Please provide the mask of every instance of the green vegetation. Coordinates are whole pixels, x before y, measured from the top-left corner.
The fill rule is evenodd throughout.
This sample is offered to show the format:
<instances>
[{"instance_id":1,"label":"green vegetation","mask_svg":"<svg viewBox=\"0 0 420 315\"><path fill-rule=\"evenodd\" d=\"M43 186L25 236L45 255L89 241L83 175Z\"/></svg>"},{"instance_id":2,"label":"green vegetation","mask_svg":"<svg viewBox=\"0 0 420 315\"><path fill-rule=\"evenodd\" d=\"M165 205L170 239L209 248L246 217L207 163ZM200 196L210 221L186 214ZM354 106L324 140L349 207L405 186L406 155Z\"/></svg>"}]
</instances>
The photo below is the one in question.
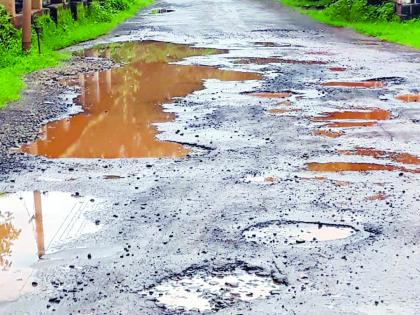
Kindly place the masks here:
<instances>
[{"instance_id":1,"label":"green vegetation","mask_svg":"<svg viewBox=\"0 0 420 315\"><path fill-rule=\"evenodd\" d=\"M35 23L41 28L41 40L42 54L39 56L36 41L36 35L33 31L32 50L27 54L22 54L21 49L21 32L12 26L4 8L0 5L0 108L5 106L7 102L19 99L20 93L24 86L23 75L40 69L55 66L70 57L68 53L56 51L76 43L92 39L104 34L126 19L132 16L141 8L151 3L153 0L105 0L101 6L98 2L93 2L91 6L86 8L82 5L77 7L78 20L74 21L69 10L59 10L57 24L48 16L42 16L36 19Z\"/></svg>"},{"instance_id":2,"label":"green vegetation","mask_svg":"<svg viewBox=\"0 0 420 315\"><path fill-rule=\"evenodd\" d=\"M393 3L385 2L381 5L375 6L368 5L366 0L279 0L279 1L300 11L323 23L339 27L349 27L360 33L377 37L383 40L389 41L418 48L420 48L420 19L415 19L407 21L401 21L394 13Z\"/></svg>"}]
</instances>

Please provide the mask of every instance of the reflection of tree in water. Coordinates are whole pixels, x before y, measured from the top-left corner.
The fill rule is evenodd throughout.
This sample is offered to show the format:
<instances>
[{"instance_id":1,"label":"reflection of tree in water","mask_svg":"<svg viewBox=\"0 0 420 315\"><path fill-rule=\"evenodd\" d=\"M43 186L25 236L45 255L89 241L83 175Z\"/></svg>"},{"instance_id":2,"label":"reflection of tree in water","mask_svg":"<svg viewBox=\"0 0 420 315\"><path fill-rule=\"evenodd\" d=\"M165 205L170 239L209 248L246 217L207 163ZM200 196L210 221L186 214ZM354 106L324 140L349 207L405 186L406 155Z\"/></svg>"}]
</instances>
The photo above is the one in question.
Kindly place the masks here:
<instances>
[{"instance_id":1,"label":"reflection of tree in water","mask_svg":"<svg viewBox=\"0 0 420 315\"><path fill-rule=\"evenodd\" d=\"M12 263L9 259L12 253L11 247L12 247L14 241L20 236L21 230L16 229L11 222L13 218L12 214L9 212L4 212L4 213L0 211L0 268L4 270L10 267Z\"/></svg>"},{"instance_id":2,"label":"reflection of tree in water","mask_svg":"<svg viewBox=\"0 0 420 315\"><path fill-rule=\"evenodd\" d=\"M22 148L23 152L50 157L116 158L121 157L182 157L189 153L188 149L177 143L157 140L158 131L154 124L172 121L176 118L175 113L165 112L162 105L180 97L184 97L196 91L203 89L205 80L214 79L221 81L239 81L260 79L260 74L222 70L208 66L171 64L170 61L179 60L189 56L214 53L212 49L189 48L188 46L153 42L134 43L108 47L102 51L89 50L88 55L97 56L103 54L107 56L118 55L127 64L115 69L87 75L81 78L82 94L79 101L85 112L49 124L43 127L43 137L32 144Z\"/></svg>"}]
</instances>

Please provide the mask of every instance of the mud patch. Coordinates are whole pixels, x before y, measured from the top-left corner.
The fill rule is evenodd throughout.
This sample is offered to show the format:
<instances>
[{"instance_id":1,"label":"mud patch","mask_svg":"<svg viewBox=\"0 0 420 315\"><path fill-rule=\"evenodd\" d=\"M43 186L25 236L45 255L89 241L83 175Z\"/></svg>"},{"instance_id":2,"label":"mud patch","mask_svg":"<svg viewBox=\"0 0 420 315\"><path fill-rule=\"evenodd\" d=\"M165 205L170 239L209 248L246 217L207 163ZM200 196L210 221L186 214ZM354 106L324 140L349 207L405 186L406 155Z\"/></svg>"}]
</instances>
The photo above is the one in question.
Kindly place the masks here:
<instances>
[{"instance_id":1,"label":"mud patch","mask_svg":"<svg viewBox=\"0 0 420 315\"><path fill-rule=\"evenodd\" d=\"M0 301L11 300L18 298L20 294L32 289L28 282L33 270L31 266L46 254L53 252L55 247L63 243L76 238L83 234L97 231L99 226L86 220L83 213L94 210L98 203L93 199L85 197L75 197L79 194L73 195L61 192L23 192L0 195Z\"/></svg>"},{"instance_id":2,"label":"mud patch","mask_svg":"<svg viewBox=\"0 0 420 315\"><path fill-rule=\"evenodd\" d=\"M313 243L338 240L350 237L355 234L359 230L347 225L340 225L317 222L284 221L278 220L272 220L254 225L244 230L242 234L246 241L267 245L272 244L284 244L289 245L307 243Z\"/></svg>"},{"instance_id":3,"label":"mud patch","mask_svg":"<svg viewBox=\"0 0 420 315\"><path fill-rule=\"evenodd\" d=\"M327 87L336 87L355 88L381 88L385 86L384 82L378 81L332 81L330 82L326 82L321 84L322 86Z\"/></svg>"},{"instance_id":4,"label":"mud patch","mask_svg":"<svg viewBox=\"0 0 420 315\"><path fill-rule=\"evenodd\" d=\"M242 302L249 302L258 299L265 299L280 292L279 290L283 288L287 283L284 278L262 268L250 266L243 262L233 263L217 269L212 269L205 267L191 267L180 274L165 279L155 286L148 289L144 295L152 297L157 305L170 311L177 314L187 311L208 312L214 312L232 306L237 303Z\"/></svg>"},{"instance_id":5,"label":"mud patch","mask_svg":"<svg viewBox=\"0 0 420 315\"><path fill-rule=\"evenodd\" d=\"M211 67L178 65L169 63L191 56L214 54L220 52L213 49L202 49L181 45L159 42L146 41L117 44L92 50L87 50L84 54L110 57L118 62L125 63L122 67L80 77L81 93L79 99L84 111L76 115L44 125L38 140L21 148L22 152L52 158L129 158L152 157L170 157L177 158L186 156L190 151L181 144L167 141L159 141L156 137L158 133L153 124L174 121L176 115L164 111L162 105L171 102L176 97L183 97L195 91L204 89L204 79L217 79L223 81L257 80L261 78L260 74L220 70Z\"/></svg>"}]
</instances>

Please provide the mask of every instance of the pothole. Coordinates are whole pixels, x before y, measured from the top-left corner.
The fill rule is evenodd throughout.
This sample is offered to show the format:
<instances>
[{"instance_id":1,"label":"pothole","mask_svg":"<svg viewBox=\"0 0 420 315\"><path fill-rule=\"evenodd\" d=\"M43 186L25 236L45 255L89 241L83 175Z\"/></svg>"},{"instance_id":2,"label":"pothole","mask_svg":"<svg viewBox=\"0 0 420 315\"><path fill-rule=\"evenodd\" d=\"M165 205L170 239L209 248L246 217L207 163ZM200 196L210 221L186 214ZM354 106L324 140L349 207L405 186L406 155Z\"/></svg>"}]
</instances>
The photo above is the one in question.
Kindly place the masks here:
<instances>
[{"instance_id":1,"label":"pothole","mask_svg":"<svg viewBox=\"0 0 420 315\"><path fill-rule=\"evenodd\" d=\"M372 201L381 201L386 199L388 197L383 193L379 193L366 197L367 200Z\"/></svg>"},{"instance_id":2,"label":"pothole","mask_svg":"<svg viewBox=\"0 0 420 315\"><path fill-rule=\"evenodd\" d=\"M406 94L402 95L399 95L395 98L404 102L420 102L420 94Z\"/></svg>"},{"instance_id":3,"label":"pothole","mask_svg":"<svg viewBox=\"0 0 420 315\"><path fill-rule=\"evenodd\" d=\"M292 93L288 92L251 92L253 93L248 93L248 95L263 98L286 98L292 96Z\"/></svg>"},{"instance_id":4,"label":"pothole","mask_svg":"<svg viewBox=\"0 0 420 315\"><path fill-rule=\"evenodd\" d=\"M357 148L354 150L338 150L339 153L346 155L351 155L366 156L376 158L382 158L389 159L393 161L398 163L416 165L420 165L420 157L407 153L399 152L395 152L378 150L371 148Z\"/></svg>"},{"instance_id":5,"label":"pothole","mask_svg":"<svg viewBox=\"0 0 420 315\"><path fill-rule=\"evenodd\" d=\"M254 45L262 47L291 47L292 45L287 43L283 43L267 42L254 42Z\"/></svg>"},{"instance_id":6,"label":"pothole","mask_svg":"<svg viewBox=\"0 0 420 315\"><path fill-rule=\"evenodd\" d=\"M337 138L345 134L343 133L345 132L337 132L328 130L318 129L320 130L315 130L312 135L321 136L332 138Z\"/></svg>"},{"instance_id":7,"label":"pothole","mask_svg":"<svg viewBox=\"0 0 420 315\"><path fill-rule=\"evenodd\" d=\"M256 224L244 230L242 234L246 241L262 244L284 244L289 245L307 243L313 243L337 240L347 238L355 234L358 230L348 225L344 225L316 222L286 221L278 220L274 220Z\"/></svg>"},{"instance_id":8,"label":"pothole","mask_svg":"<svg viewBox=\"0 0 420 315\"><path fill-rule=\"evenodd\" d=\"M235 60L234 64L248 64L265 65L273 63L281 63L282 58L272 57L253 57L251 58L242 58L238 60Z\"/></svg>"},{"instance_id":9,"label":"pothole","mask_svg":"<svg viewBox=\"0 0 420 315\"><path fill-rule=\"evenodd\" d=\"M362 111L363 110L345 111L329 112L323 113L319 116L312 117L312 121L319 122L328 121L329 123L325 125L325 127L334 128L361 127L365 127L377 125L377 121L389 120L391 118L391 114L389 111L378 108L373 108L373 109Z\"/></svg>"},{"instance_id":10,"label":"pothole","mask_svg":"<svg viewBox=\"0 0 420 315\"><path fill-rule=\"evenodd\" d=\"M160 8L156 9L151 10L151 13L154 14L170 13L175 11L174 9Z\"/></svg>"},{"instance_id":11,"label":"pothole","mask_svg":"<svg viewBox=\"0 0 420 315\"><path fill-rule=\"evenodd\" d=\"M328 62L319 60L304 60L288 59L277 57L245 57L247 58L242 58L235 61L234 63L237 64L249 64L264 65L273 63L284 64L288 64L309 65L324 65L328 64Z\"/></svg>"},{"instance_id":12,"label":"pothole","mask_svg":"<svg viewBox=\"0 0 420 315\"><path fill-rule=\"evenodd\" d=\"M286 113L297 112L301 111L301 109L283 109L276 108L272 109L269 109L268 112L274 114L282 114Z\"/></svg>"},{"instance_id":13,"label":"pothole","mask_svg":"<svg viewBox=\"0 0 420 315\"><path fill-rule=\"evenodd\" d=\"M371 127L377 125L377 122L375 121L365 122L355 121L353 122L339 122L329 123L325 125L325 127L332 128L343 128L362 127Z\"/></svg>"},{"instance_id":14,"label":"pothole","mask_svg":"<svg viewBox=\"0 0 420 315\"><path fill-rule=\"evenodd\" d=\"M329 70L333 72L343 72L347 71L347 68L343 67L330 67Z\"/></svg>"},{"instance_id":15,"label":"pothole","mask_svg":"<svg viewBox=\"0 0 420 315\"><path fill-rule=\"evenodd\" d=\"M333 81L329 82L323 83L321 85L325 87L339 87L358 88L381 88L385 86L384 82L378 81Z\"/></svg>"},{"instance_id":16,"label":"pothole","mask_svg":"<svg viewBox=\"0 0 420 315\"><path fill-rule=\"evenodd\" d=\"M270 185L274 184L275 179L274 178L273 176L248 176L243 180L247 183L253 183Z\"/></svg>"},{"instance_id":17,"label":"pothole","mask_svg":"<svg viewBox=\"0 0 420 315\"><path fill-rule=\"evenodd\" d=\"M84 111L61 120L51 122L43 127L37 140L21 147L21 151L29 154L51 158L130 158L155 157L178 158L186 156L191 151L181 144L157 139L158 131L154 125L158 123L173 122L177 115L165 111L162 105L173 102L174 98L184 97L195 91L204 89L204 80L213 79L224 81L260 80L262 76L256 73L221 70L213 67L193 65L181 65L172 63L188 57L215 54L223 51L212 49L196 48L185 45L151 41L119 43L87 50L85 54L111 58L124 66L109 70L81 76L79 84L81 91L79 99Z\"/></svg>"},{"instance_id":18,"label":"pothole","mask_svg":"<svg viewBox=\"0 0 420 315\"><path fill-rule=\"evenodd\" d=\"M35 191L0 195L0 301L16 299L21 294L31 289L30 283L26 282L34 270L30 267L46 254L53 252L57 246L86 233L93 233L99 229L98 225L85 219L84 214L89 211L96 209L98 202L91 198L85 197L78 197L79 195L61 192L43 192Z\"/></svg>"},{"instance_id":19,"label":"pothole","mask_svg":"<svg viewBox=\"0 0 420 315\"><path fill-rule=\"evenodd\" d=\"M287 283L286 279L277 272L268 271L260 267L256 267L250 266L243 262L238 262L215 269L211 269L207 267L191 267L180 274L165 279L156 285L144 291L144 295L152 298L158 306L169 310L173 313L183 313L186 311L194 311L202 313L215 312L233 305L240 302L250 302L257 299L264 299L276 294L280 294L281 290Z\"/></svg>"},{"instance_id":20,"label":"pothole","mask_svg":"<svg viewBox=\"0 0 420 315\"><path fill-rule=\"evenodd\" d=\"M104 174L103 179L110 180L122 179L124 178L123 176L115 175L105 175Z\"/></svg>"},{"instance_id":21,"label":"pothole","mask_svg":"<svg viewBox=\"0 0 420 315\"><path fill-rule=\"evenodd\" d=\"M409 169L404 167L396 166L388 164L364 163L352 162L327 162L323 163L315 162L307 163L306 166L307 170L315 172L359 172L382 171L396 171L419 174L420 173L420 169Z\"/></svg>"}]
</instances>

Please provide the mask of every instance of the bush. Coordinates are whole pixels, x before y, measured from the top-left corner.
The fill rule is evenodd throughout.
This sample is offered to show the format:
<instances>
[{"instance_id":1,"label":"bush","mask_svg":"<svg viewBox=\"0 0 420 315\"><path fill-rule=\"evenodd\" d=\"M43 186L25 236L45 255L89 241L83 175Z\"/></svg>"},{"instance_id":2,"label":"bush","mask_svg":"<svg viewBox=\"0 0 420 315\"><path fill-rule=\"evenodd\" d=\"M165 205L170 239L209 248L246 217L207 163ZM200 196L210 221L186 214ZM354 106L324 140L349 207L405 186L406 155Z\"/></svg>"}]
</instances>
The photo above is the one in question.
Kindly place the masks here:
<instances>
[{"instance_id":1,"label":"bush","mask_svg":"<svg viewBox=\"0 0 420 315\"><path fill-rule=\"evenodd\" d=\"M10 21L10 19L4 7L0 5L0 68L4 67L10 64L12 59L18 54L20 53L20 31L15 28Z\"/></svg>"},{"instance_id":2,"label":"bush","mask_svg":"<svg viewBox=\"0 0 420 315\"><path fill-rule=\"evenodd\" d=\"M103 6L101 6L97 1L93 1L95 2L92 2L88 9L88 13L87 15L89 20L96 22L110 22L112 19L112 13Z\"/></svg>"},{"instance_id":3,"label":"bush","mask_svg":"<svg viewBox=\"0 0 420 315\"><path fill-rule=\"evenodd\" d=\"M127 0L105 0L104 5L105 8L112 11L120 11L127 10L130 6L130 2Z\"/></svg>"},{"instance_id":4,"label":"bush","mask_svg":"<svg viewBox=\"0 0 420 315\"><path fill-rule=\"evenodd\" d=\"M0 44L2 48L7 48L14 45L14 42L18 40L19 38L19 33L17 29L11 24L10 19L5 9L1 4L0 6Z\"/></svg>"},{"instance_id":5,"label":"bush","mask_svg":"<svg viewBox=\"0 0 420 315\"><path fill-rule=\"evenodd\" d=\"M331 18L337 20L343 20L347 22L355 22L378 21L392 21L395 17L393 3L386 3L382 5L378 6L374 6L368 5L367 0L339 0L328 6L325 10L325 14Z\"/></svg>"}]
</instances>

